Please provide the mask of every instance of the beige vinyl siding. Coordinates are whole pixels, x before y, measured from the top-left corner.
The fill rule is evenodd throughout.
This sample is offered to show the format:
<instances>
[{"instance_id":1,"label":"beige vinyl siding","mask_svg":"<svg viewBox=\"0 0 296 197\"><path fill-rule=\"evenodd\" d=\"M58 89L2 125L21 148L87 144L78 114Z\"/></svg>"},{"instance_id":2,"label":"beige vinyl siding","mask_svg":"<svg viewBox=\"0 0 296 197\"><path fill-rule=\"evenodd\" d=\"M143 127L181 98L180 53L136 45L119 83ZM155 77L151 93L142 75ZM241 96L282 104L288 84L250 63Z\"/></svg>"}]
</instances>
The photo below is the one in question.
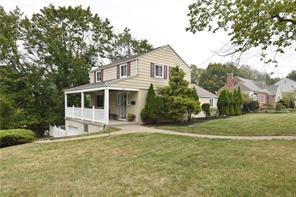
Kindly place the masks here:
<instances>
[{"instance_id":1,"label":"beige vinyl siding","mask_svg":"<svg viewBox=\"0 0 296 197\"><path fill-rule=\"evenodd\" d=\"M137 68L138 70L137 66L138 68L137 63L137 59L136 61L132 61L131 64L131 76L133 76L137 75Z\"/></svg>"},{"instance_id":2,"label":"beige vinyl siding","mask_svg":"<svg viewBox=\"0 0 296 197\"><path fill-rule=\"evenodd\" d=\"M90 72L89 75L89 79L90 83L94 83L94 72Z\"/></svg>"},{"instance_id":3,"label":"beige vinyl siding","mask_svg":"<svg viewBox=\"0 0 296 197\"><path fill-rule=\"evenodd\" d=\"M109 67L111 68L102 69L104 70L103 73L103 81L107 81L116 79L117 75L117 67L115 66L113 67Z\"/></svg>"},{"instance_id":4,"label":"beige vinyl siding","mask_svg":"<svg viewBox=\"0 0 296 197\"><path fill-rule=\"evenodd\" d=\"M114 65L114 66L107 68L103 69L103 81L108 81L117 79L117 65ZM137 75L137 61L132 61L131 64L131 75L129 76L133 76ZM95 71L90 73L90 83L94 83L94 72L97 72Z\"/></svg>"},{"instance_id":5,"label":"beige vinyl siding","mask_svg":"<svg viewBox=\"0 0 296 197\"><path fill-rule=\"evenodd\" d=\"M162 87L168 85L169 75L169 67L173 67L178 65L185 73L185 79L189 81L190 81L190 70L188 66L182 61L180 57L178 57L171 48L167 46L151 52L144 55L138 59L138 76L127 80L117 82L114 84L112 84L112 87L125 88L148 89L152 82L155 88ZM168 66L167 73L168 71L167 79L162 79L158 78L150 77L150 66L151 62L157 64L163 65L167 65Z\"/></svg>"}]
</instances>

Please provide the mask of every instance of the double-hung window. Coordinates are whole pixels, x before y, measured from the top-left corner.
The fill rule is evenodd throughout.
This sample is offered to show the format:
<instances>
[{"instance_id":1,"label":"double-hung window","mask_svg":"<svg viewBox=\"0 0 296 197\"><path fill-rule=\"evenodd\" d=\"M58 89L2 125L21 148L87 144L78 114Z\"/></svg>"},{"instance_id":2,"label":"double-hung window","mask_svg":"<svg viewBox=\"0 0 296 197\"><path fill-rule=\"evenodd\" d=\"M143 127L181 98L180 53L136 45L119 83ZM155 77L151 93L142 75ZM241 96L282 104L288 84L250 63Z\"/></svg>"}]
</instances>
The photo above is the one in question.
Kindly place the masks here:
<instances>
[{"instance_id":1,"label":"double-hung window","mask_svg":"<svg viewBox=\"0 0 296 197\"><path fill-rule=\"evenodd\" d=\"M96 74L96 82L101 82L102 80L101 71L97 71Z\"/></svg>"},{"instance_id":2,"label":"double-hung window","mask_svg":"<svg viewBox=\"0 0 296 197\"><path fill-rule=\"evenodd\" d=\"M209 102L210 106L213 106L213 99L209 99Z\"/></svg>"},{"instance_id":3,"label":"double-hung window","mask_svg":"<svg viewBox=\"0 0 296 197\"><path fill-rule=\"evenodd\" d=\"M120 65L120 78L121 78L127 77L127 64L124 64Z\"/></svg>"},{"instance_id":4,"label":"double-hung window","mask_svg":"<svg viewBox=\"0 0 296 197\"><path fill-rule=\"evenodd\" d=\"M164 78L163 66L161 65L155 65L155 69L154 74L155 72L155 77L160 78Z\"/></svg>"}]
</instances>

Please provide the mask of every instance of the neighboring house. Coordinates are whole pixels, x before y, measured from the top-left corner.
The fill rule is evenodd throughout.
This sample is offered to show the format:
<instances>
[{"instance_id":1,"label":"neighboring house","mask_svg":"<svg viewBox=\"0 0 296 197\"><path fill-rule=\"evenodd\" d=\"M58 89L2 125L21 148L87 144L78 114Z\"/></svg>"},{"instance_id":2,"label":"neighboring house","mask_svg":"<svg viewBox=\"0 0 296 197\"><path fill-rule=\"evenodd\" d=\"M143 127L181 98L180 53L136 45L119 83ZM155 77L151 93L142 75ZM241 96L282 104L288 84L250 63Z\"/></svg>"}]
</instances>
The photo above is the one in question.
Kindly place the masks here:
<instances>
[{"instance_id":1,"label":"neighboring house","mask_svg":"<svg viewBox=\"0 0 296 197\"><path fill-rule=\"evenodd\" d=\"M126 121L128 114L135 114L135 122L141 123L140 112L144 107L149 86L152 83L155 89L168 85L171 68L178 65L185 73L185 79L190 82L190 67L186 63L168 44L143 54L135 55L119 61L114 62L110 64L93 69L90 73L90 83L82 86L75 87L65 90L65 124L67 135L79 134L85 132L93 132L101 130L108 125L117 124L119 120ZM67 94L81 94L81 106L68 106ZM90 105L86 106L85 98Z\"/></svg>"},{"instance_id":2,"label":"neighboring house","mask_svg":"<svg viewBox=\"0 0 296 197\"><path fill-rule=\"evenodd\" d=\"M191 87L195 87L197 94L199 98L200 104L200 106L205 103L209 103L211 107L218 109L217 108L218 96L215 94L214 94L203 88L193 84L191 84ZM202 110L199 114L195 115L192 116L194 117L205 117L205 115L203 111Z\"/></svg>"},{"instance_id":3,"label":"neighboring house","mask_svg":"<svg viewBox=\"0 0 296 197\"><path fill-rule=\"evenodd\" d=\"M279 86L279 87L283 93L288 92L296 92L296 82L288 78L284 78L275 83L275 85Z\"/></svg>"},{"instance_id":4,"label":"neighboring house","mask_svg":"<svg viewBox=\"0 0 296 197\"><path fill-rule=\"evenodd\" d=\"M280 88L279 85L268 85L263 81L257 81L246 79L241 77L233 76L233 74L228 72L227 77L227 81L224 87L222 87L219 91L222 89L226 88L231 89L239 87L243 93L249 96L252 100L257 101L260 107L265 107L269 105L275 106L276 103L281 99L282 99L282 93Z\"/></svg>"}]
</instances>

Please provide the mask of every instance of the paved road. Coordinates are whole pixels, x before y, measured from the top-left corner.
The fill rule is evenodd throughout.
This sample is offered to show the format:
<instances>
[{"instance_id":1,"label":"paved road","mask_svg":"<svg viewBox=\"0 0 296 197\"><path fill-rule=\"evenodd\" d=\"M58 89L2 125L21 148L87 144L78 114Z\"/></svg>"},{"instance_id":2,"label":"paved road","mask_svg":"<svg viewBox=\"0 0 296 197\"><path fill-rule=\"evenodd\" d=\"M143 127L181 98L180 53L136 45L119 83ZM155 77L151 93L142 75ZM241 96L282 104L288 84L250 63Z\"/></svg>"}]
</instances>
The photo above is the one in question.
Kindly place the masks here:
<instances>
[{"instance_id":1,"label":"paved road","mask_svg":"<svg viewBox=\"0 0 296 197\"><path fill-rule=\"evenodd\" d=\"M119 131L110 133L110 134L106 133L95 135L77 137L73 138L69 138L52 140L41 140L36 142L39 143L50 143L55 142L70 141L82 139L89 139L101 137L123 135L133 133L156 133L172 135L184 136L198 138L214 139L231 140L251 140L255 141L266 140L296 140L296 136L232 136L212 135L200 134L188 133L172 131L147 127L139 125L134 124L132 125L128 125L118 126L118 128L122 129Z\"/></svg>"}]
</instances>

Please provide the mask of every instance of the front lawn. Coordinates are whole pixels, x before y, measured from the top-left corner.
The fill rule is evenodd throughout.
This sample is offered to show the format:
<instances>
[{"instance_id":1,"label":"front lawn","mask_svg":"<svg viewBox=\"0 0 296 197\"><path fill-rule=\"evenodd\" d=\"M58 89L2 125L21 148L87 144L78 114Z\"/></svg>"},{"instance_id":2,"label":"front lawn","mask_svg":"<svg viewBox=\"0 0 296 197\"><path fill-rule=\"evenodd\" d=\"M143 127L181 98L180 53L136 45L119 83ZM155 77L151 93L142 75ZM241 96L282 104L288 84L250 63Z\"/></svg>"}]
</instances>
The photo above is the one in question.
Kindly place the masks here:
<instances>
[{"instance_id":1,"label":"front lawn","mask_svg":"<svg viewBox=\"0 0 296 197\"><path fill-rule=\"evenodd\" d=\"M128 134L130 135L114 136L101 138L44 144L35 143L0 149L1 158L0 175L1 185L0 196L133 196L137 195L152 196L259 196L294 196L296 192L296 143L292 141L239 141L198 139L187 137L153 134Z\"/></svg>"},{"instance_id":2,"label":"front lawn","mask_svg":"<svg viewBox=\"0 0 296 197\"><path fill-rule=\"evenodd\" d=\"M159 126L159 128L177 131L182 132L197 133L202 134L225 135L233 135L254 136L267 135L265 136L288 135L296 135L296 113L272 114L261 113L259 114L251 114L221 119L211 120L193 124L188 126L177 126L175 125Z\"/></svg>"}]
</instances>

